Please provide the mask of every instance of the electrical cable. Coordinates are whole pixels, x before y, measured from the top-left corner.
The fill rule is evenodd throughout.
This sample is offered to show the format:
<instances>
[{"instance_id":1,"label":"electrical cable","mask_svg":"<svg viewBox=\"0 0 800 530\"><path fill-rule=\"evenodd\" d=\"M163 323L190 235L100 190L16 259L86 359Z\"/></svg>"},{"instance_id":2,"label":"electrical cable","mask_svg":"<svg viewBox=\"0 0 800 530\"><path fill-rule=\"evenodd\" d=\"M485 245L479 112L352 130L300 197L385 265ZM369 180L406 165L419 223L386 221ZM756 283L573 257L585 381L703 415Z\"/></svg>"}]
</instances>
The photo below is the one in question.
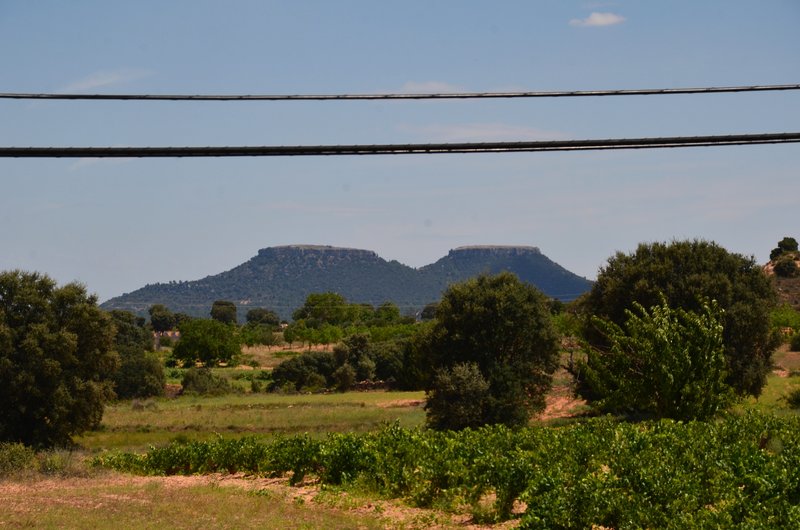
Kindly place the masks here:
<instances>
[{"instance_id":1,"label":"electrical cable","mask_svg":"<svg viewBox=\"0 0 800 530\"><path fill-rule=\"evenodd\" d=\"M554 91L485 92L421 93L331 94L288 94L220 95L198 94L193 95L179 94L95 94L65 93L0 93L0 99L78 100L134 100L157 101L295 101L392 100L464 99L540 98L664 95L724 93L775 91L787 91L800 89L800 84L786 84L784 85L763 85L712 87L637 89L605 90Z\"/></svg>"},{"instance_id":2,"label":"electrical cable","mask_svg":"<svg viewBox=\"0 0 800 530\"><path fill-rule=\"evenodd\" d=\"M0 158L151 158L220 157L343 156L415 154L527 152L637 149L792 143L800 142L800 132L784 133L638 138L540 141L412 144L342 145L254 146L178 147L0 147Z\"/></svg>"}]
</instances>

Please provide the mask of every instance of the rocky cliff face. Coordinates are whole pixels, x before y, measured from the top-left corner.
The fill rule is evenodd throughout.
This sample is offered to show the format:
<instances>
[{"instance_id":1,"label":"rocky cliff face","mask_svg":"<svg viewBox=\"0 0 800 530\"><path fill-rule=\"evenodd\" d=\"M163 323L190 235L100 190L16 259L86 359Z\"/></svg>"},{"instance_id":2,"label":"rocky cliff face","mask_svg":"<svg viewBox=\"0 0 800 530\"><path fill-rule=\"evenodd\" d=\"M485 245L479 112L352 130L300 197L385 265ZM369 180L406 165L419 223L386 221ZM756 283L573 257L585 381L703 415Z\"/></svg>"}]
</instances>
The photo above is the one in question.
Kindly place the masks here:
<instances>
[{"instance_id":1,"label":"rocky cliff face","mask_svg":"<svg viewBox=\"0 0 800 530\"><path fill-rule=\"evenodd\" d=\"M388 262L370 250L308 245L292 245L260 249L256 256L231 270L195 281L150 285L105 302L103 308L131 310L143 315L152 304L164 304L173 311L206 317L214 300L231 300L239 306L239 315L242 319L250 307L265 307L276 311L284 318L288 318L295 309L303 304L309 293L336 291L350 301L375 305L390 301L399 306L403 312L412 312L437 299L448 285L483 273L512 272L551 296L566 300L573 299L590 288L591 282L575 275L550 260L535 247L497 246L474 246L457 248L435 263L417 270L395 261Z\"/></svg>"}]
</instances>

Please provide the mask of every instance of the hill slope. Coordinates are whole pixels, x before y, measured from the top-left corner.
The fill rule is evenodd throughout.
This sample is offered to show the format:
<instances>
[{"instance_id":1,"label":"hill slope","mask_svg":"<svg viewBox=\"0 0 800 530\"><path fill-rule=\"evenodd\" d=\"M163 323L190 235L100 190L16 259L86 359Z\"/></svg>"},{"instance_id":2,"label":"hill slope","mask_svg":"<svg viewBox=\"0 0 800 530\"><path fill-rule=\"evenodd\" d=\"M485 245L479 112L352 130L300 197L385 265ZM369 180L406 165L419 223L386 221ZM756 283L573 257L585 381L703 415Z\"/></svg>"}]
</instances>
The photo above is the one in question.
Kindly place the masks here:
<instances>
[{"instance_id":1,"label":"hill slope","mask_svg":"<svg viewBox=\"0 0 800 530\"><path fill-rule=\"evenodd\" d=\"M434 263L417 270L395 261L386 261L372 251L325 246L293 245L261 249L256 256L231 270L195 281L153 284L109 300L101 306L107 309L123 309L142 314L154 303L164 304L173 311L206 317L214 300L232 300L239 306L241 319L248 307L265 307L275 310L284 318L290 317L292 311L303 304L309 293L333 291L345 297L348 301L378 305L386 301L394 302L404 313L420 309L426 304L439 299L441 293L450 283L463 280L484 272L493 273L505 270L515 273L523 280L536 286L548 295L566 300L573 299L591 287L591 282L568 271L550 260L533 247L464 247L450 251L448 255Z\"/></svg>"}]
</instances>

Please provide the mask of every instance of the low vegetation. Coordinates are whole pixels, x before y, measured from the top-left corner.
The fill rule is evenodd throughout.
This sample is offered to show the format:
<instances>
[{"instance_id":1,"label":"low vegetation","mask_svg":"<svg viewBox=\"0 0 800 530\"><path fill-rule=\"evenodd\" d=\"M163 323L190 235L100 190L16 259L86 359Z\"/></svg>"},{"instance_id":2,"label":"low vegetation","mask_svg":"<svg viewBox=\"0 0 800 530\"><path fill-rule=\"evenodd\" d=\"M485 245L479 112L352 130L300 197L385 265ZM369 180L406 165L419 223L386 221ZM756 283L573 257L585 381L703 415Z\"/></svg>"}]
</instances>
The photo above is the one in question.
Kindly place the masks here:
<instances>
[{"instance_id":1,"label":"low vegetation","mask_svg":"<svg viewBox=\"0 0 800 530\"><path fill-rule=\"evenodd\" d=\"M483 276L450 287L419 323L402 315L396 306L353 304L333 292L310 295L289 326L268 309L252 308L240 326L234 304L218 299L208 320L172 313L164 306L151 306L149 322L122 311L103 313L80 285L57 286L45 277L17 272L0 275L0 367L7 406L0 413L0 475L36 496L38 484L56 477L65 496L71 498L68 481L95 481L139 499L151 498L130 484L147 484L168 499L216 498L247 513L261 503L271 508L255 520L280 527L302 512L315 521L310 527L401 527L407 523L382 518L377 508L396 503L427 511L409 527L449 526L449 519L524 528L726 527L787 528L800 526L800 353L800 312L788 305L776 306L769 278L749 260L702 241L641 245L634 254L613 256L590 295L568 306L551 301L510 274ZM40 518L56 527L79 520L96 527L97 513L50 506ZM254 526L222 507L204 520L185 514L191 525ZM118 473L193 477L182 490L166 490L167 479L124 477ZM25 505L17 502L10 510L12 524L27 525ZM114 500L115 511L140 521L135 504ZM0 480L0 494L16 503L16 490ZM222 494L213 484L231 481L240 486ZM797 249L785 237L778 258ZM12 428L24 425L37 435L30 440ZM71 417L95 419L76 426L61 421ZM46 434L42 429L55 419L62 423ZM33 404L37 417L18 416ZM97 372L79 372L74 363L93 367ZM41 399L41 390L53 387L52 399ZM359 504L359 516L339 508ZM102 494L84 482L90 499ZM169 499L153 511L168 511ZM154 518L170 525L174 517Z\"/></svg>"},{"instance_id":2,"label":"low vegetation","mask_svg":"<svg viewBox=\"0 0 800 530\"><path fill-rule=\"evenodd\" d=\"M507 519L519 508L520 528L588 528L592 526L654 528L734 527L791 528L800 525L800 421L752 414L727 417L718 423L659 421L634 424L601 419L561 428L531 428L513 431L501 426L454 432L410 430L394 426L366 434L335 434L319 441L306 436L280 438L268 444L251 438L193 443L174 443L142 454L116 453L97 456L96 465L142 474L252 473L271 476L288 475L295 485L312 475L324 485L350 485L382 496L406 498L412 505L452 510L467 504L477 519L495 521Z\"/></svg>"}]
</instances>

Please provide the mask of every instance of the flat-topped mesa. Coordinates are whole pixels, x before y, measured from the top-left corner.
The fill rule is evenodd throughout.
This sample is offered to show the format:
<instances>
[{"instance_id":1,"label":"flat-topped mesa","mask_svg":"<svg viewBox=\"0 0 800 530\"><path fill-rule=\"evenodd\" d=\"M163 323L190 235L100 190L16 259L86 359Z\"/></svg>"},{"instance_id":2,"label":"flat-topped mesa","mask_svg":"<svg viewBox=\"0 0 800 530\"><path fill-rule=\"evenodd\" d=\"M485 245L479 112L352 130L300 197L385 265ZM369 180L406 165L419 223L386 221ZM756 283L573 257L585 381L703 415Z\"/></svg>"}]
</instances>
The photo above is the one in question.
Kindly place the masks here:
<instances>
[{"instance_id":1,"label":"flat-topped mesa","mask_svg":"<svg viewBox=\"0 0 800 530\"><path fill-rule=\"evenodd\" d=\"M361 249L323 245L294 244L296 245L287 245L264 248L258 251L258 256L272 256L289 253L303 255L332 254L377 258L378 256L375 252L367 250Z\"/></svg>"},{"instance_id":2,"label":"flat-topped mesa","mask_svg":"<svg viewBox=\"0 0 800 530\"><path fill-rule=\"evenodd\" d=\"M530 246L504 245L474 245L472 246L463 246L450 250L449 255L462 255L466 254L481 255L508 255L512 256L531 255L542 255L538 247Z\"/></svg>"}]
</instances>

